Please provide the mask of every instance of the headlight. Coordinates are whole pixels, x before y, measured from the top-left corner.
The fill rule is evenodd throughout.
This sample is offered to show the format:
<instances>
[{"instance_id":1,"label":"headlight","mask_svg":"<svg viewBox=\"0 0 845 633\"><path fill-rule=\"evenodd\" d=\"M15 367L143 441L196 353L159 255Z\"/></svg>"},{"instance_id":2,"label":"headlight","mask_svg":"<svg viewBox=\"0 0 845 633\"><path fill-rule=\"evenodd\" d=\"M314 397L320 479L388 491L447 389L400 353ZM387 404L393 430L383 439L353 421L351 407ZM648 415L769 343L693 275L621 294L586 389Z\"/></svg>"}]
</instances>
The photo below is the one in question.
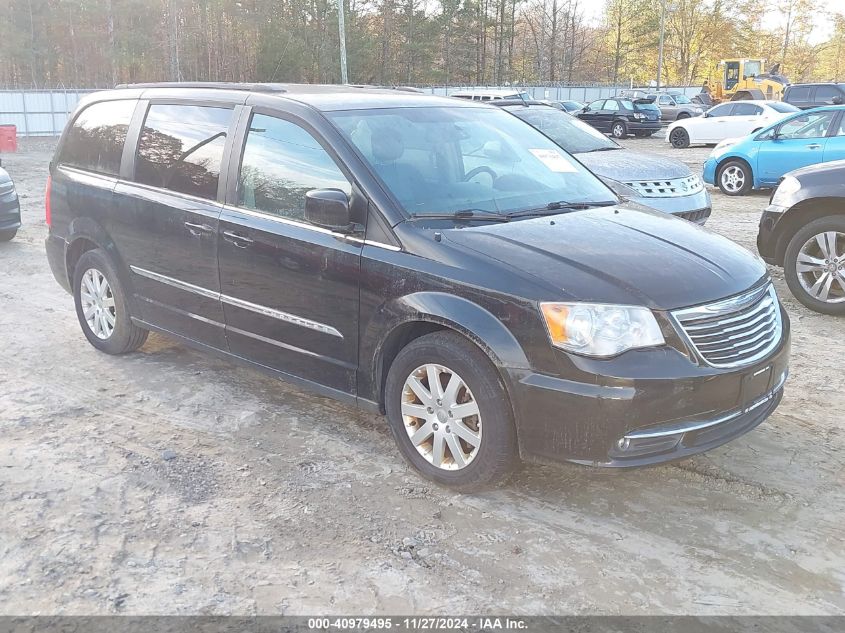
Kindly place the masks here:
<instances>
[{"instance_id":1,"label":"headlight","mask_svg":"<svg viewBox=\"0 0 845 633\"><path fill-rule=\"evenodd\" d=\"M615 356L627 350L661 345L665 342L653 313L645 307L584 303L544 303L540 306L551 342L554 346L582 355L604 358Z\"/></svg>"},{"instance_id":2,"label":"headlight","mask_svg":"<svg viewBox=\"0 0 845 633\"><path fill-rule=\"evenodd\" d=\"M617 195L627 199L636 197L640 197L640 194L633 188L620 182L603 176L599 176L600 180L610 188Z\"/></svg>"},{"instance_id":3,"label":"headlight","mask_svg":"<svg viewBox=\"0 0 845 633\"><path fill-rule=\"evenodd\" d=\"M734 145L739 141L735 138L729 138L731 139L726 139L718 143L715 147L713 151L715 153Z\"/></svg>"},{"instance_id":4,"label":"headlight","mask_svg":"<svg viewBox=\"0 0 845 633\"><path fill-rule=\"evenodd\" d=\"M790 176L786 176L777 187L771 200L770 204L777 206L786 206L789 202L788 197L799 191L801 187L801 183L797 178Z\"/></svg>"}]
</instances>

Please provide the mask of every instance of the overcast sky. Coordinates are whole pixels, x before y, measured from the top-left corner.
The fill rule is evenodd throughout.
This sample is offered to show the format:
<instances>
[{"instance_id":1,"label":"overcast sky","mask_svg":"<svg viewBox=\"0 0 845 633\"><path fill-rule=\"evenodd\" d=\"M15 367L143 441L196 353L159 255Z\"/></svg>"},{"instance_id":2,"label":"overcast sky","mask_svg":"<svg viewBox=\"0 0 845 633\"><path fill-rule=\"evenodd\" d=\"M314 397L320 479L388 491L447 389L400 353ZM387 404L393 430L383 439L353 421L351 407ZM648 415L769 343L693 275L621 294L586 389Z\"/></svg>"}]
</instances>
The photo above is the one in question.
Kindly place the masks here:
<instances>
[{"instance_id":1,"label":"overcast sky","mask_svg":"<svg viewBox=\"0 0 845 633\"><path fill-rule=\"evenodd\" d=\"M815 4L818 9L815 16L815 27L810 37L812 44L827 40L832 35L832 27L827 16L829 12L837 12L845 16L845 0L816 0ZM583 3L585 16L595 24L600 21L607 0L587 0ZM777 10L773 10L766 16L765 25L769 28L775 28L783 25L784 19ZM777 0L773 4L777 5Z\"/></svg>"}]
</instances>

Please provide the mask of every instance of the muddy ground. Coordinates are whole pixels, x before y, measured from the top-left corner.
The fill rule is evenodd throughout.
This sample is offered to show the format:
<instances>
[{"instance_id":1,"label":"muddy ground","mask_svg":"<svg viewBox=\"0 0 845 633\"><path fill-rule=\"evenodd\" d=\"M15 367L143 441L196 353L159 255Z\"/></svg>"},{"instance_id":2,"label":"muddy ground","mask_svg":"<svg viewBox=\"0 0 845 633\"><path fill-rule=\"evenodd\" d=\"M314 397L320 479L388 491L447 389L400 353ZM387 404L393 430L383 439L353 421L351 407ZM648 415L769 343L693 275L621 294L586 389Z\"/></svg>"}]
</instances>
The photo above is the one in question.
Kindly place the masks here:
<instances>
[{"instance_id":1,"label":"muddy ground","mask_svg":"<svg viewBox=\"0 0 845 633\"><path fill-rule=\"evenodd\" d=\"M306 393L258 373L213 359L155 334L139 353L117 358L96 352L81 335L70 297L53 280L44 255L43 188L52 142L24 140L18 153L1 156L22 194L24 228L15 240L0 247L0 613L315 614L429 613L780 614L845 614L844 477L845 449L845 321L809 312L790 296L779 270L772 271L793 323L792 373L781 408L757 430L718 450L674 465L629 472L607 472L572 466L527 466L503 488L471 496L454 495L417 477L398 456L383 420ZM731 200L714 191L710 228L752 249L765 194ZM671 150L658 138L625 142L682 159L698 172L709 149Z\"/></svg>"}]
</instances>

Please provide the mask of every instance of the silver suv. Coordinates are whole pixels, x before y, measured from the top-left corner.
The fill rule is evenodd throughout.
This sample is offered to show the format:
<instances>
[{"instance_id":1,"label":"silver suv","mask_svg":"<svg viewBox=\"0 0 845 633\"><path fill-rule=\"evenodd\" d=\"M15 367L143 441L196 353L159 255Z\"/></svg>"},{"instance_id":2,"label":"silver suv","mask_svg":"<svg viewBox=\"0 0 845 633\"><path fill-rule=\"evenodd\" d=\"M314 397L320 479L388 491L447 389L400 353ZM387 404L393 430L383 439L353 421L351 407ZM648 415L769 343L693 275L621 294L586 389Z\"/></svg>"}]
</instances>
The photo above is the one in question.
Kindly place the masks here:
<instances>
[{"instance_id":1,"label":"silver suv","mask_svg":"<svg viewBox=\"0 0 845 633\"><path fill-rule=\"evenodd\" d=\"M646 96L650 101L658 106L661 111L661 121L674 121L686 118L701 116L705 110L699 105L693 103L685 94L653 93Z\"/></svg>"}]
</instances>

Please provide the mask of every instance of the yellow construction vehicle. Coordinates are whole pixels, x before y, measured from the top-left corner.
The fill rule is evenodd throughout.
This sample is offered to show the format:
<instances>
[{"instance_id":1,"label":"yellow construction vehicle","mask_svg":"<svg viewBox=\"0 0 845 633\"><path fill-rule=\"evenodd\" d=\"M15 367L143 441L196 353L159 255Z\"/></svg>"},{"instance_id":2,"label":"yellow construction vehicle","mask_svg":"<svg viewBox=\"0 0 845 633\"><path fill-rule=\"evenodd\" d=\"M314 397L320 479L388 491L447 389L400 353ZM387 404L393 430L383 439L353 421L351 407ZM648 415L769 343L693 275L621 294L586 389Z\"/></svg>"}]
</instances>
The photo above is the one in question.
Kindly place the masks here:
<instances>
[{"instance_id":1,"label":"yellow construction vehicle","mask_svg":"<svg viewBox=\"0 0 845 633\"><path fill-rule=\"evenodd\" d=\"M746 91L754 95L762 94L764 99L773 100L782 100L784 89L789 85L789 81L784 75L780 74L780 64L776 64L767 72L763 72L765 60L761 59L742 59L737 58L721 60L718 65L720 76L720 81L712 92L714 102L730 100L739 92Z\"/></svg>"}]
</instances>

